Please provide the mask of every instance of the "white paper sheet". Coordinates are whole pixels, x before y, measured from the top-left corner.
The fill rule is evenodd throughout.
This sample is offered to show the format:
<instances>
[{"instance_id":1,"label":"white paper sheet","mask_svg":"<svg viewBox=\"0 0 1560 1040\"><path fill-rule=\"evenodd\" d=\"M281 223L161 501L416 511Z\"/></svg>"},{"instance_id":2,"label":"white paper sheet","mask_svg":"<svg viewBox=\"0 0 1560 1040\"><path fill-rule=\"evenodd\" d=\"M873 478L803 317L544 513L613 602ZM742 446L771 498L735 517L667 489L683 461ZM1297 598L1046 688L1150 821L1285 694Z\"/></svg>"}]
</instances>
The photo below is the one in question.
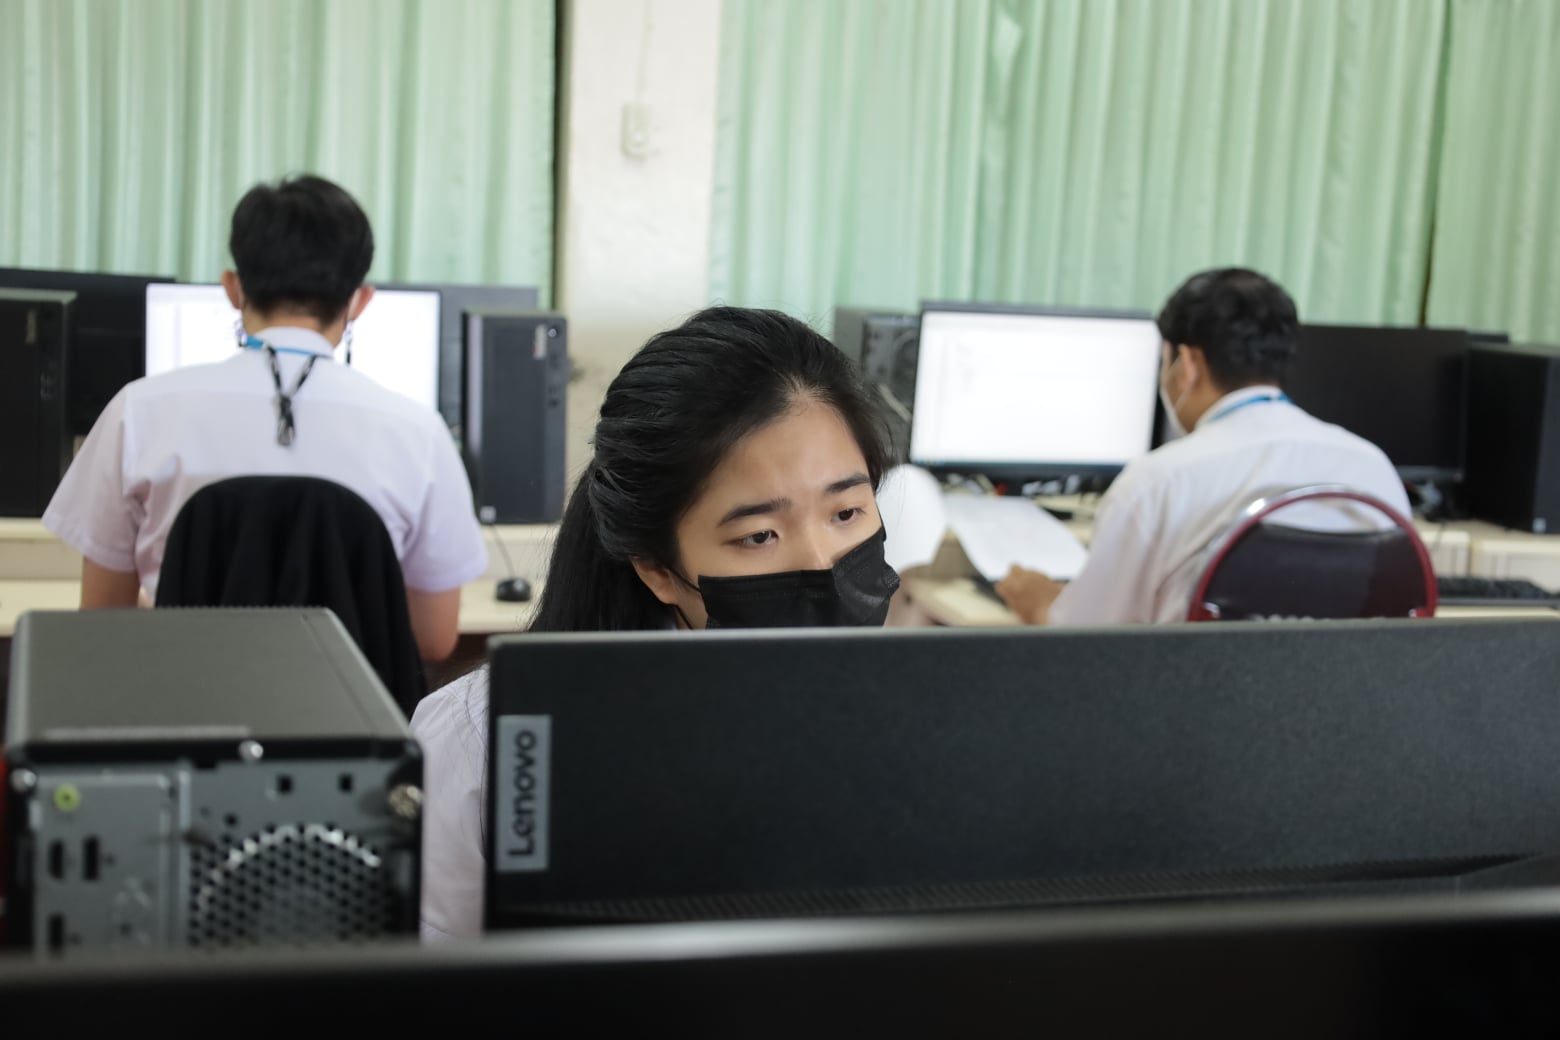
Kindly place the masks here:
<instances>
[{"instance_id":1,"label":"white paper sheet","mask_svg":"<svg viewBox=\"0 0 1560 1040\"><path fill-rule=\"evenodd\" d=\"M1001 580L1015 564L1044 574L1056 580L1070 580L1081 570L1087 558L1087 551L1075 535L1059 520L1026 498L970 495L949 495L943 500L948 522L975 568L991 581Z\"/></svg>"},{"instance_id":2,"label":"white paper sheet","mask_svg":"<svg viewBox=\"0 0 1560 1040\"><path fill-rule=\"evenodd\" d=\"M886 530L885 559L898 571L932 562L941 546L948 524L942 491L935 477L920 467L905 465L894 468L884 475L877 496L878 507Z\"/></svg>"}]
</instances>

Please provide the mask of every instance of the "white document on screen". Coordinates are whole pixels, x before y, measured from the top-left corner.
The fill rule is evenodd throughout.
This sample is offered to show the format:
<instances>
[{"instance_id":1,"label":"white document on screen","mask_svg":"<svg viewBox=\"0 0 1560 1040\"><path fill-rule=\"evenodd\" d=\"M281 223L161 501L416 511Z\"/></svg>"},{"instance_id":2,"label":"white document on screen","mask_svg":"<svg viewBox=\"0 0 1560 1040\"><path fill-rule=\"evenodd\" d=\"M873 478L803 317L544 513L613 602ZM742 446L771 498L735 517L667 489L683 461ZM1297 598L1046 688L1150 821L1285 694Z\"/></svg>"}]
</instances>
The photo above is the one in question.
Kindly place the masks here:
<instances>
[{"instance_id":1,"label":"white document on screen","mask_svg":"<svg viewBox=\"0 0 1560 1040\"><path fill-rule=\"evenodd\" d=\"M1087 558L1087 550L1075 535L1060 521L1026 498L967 495L946 495L944 502L949 524L975 569L992 581L1000 580L1015 565L1040 572L1056 580L1071 580L1082 568Z\"/></svg>"}]
</instances>

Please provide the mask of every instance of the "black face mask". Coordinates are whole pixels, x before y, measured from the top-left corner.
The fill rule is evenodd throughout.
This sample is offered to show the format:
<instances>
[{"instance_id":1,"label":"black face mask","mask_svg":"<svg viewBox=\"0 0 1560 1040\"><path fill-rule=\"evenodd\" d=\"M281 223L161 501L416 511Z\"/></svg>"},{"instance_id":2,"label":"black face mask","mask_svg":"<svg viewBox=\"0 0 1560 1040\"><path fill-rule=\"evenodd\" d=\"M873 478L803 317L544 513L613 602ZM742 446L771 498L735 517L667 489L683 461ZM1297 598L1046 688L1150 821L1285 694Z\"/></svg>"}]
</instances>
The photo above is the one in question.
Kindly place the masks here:
<instances>
[{"instance_id":1,"label":"black face mask","mask_svg":"<svg viewBox=\"0 0 1560 1040\"><path fill-rule=\"evenodd\" d=\"M832 568L735 577L700 577L697 585L682 580L702 596L707 616L706 628L878 627L885 623L892 595L900 585L899 577L884 559L886 532L883 528L842 557Z\"/></svg>"}]
</instances>

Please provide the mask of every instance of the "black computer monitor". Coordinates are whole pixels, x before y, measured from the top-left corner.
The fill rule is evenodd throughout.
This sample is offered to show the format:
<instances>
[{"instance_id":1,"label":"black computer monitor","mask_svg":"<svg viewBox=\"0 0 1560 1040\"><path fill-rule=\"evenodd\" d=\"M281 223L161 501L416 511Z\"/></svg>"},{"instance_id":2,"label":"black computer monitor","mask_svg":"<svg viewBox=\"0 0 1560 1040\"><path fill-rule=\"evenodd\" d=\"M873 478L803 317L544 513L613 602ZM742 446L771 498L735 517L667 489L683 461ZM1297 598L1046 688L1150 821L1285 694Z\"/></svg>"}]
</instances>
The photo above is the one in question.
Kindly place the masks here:
<instances>
[{"instance_id":1,"label":"black computer monitor","mask_svg":"<svg viewBox=\"0 0 1560 1040\"><path fill-rule=\"evenodd\" d=\"M543 931L434 948L407 945L190 955L145 952L56 963L0 959L0 1002L8 1029L19 1036L111 1034L143 1023L165 1035L205 1035L214 1029L272 1035L307 1024L361 1036L398 1035L426 1023L445 1035L667 1032L681 1037L908 1036L1162 1036L1299 1038L1396 1035L1553 1036L1560 1024L1553 979L1560 976L1560 906L1552 893L1506 893L1464 898L1348 900L825 921L703 924ZM624 849L625 858L656 855L656 849Z\"/></svg>"},{"instance_id":2,"label":"black computer monitor","mask_svg":"<svg viewBox=\"0 0 1560 1040\"><path fill-rule=\"evenodd\" d=\"M1560 738L1560 629L1552 621L1375 621L1134 627L1091 630L840 630L508 636L491 643L487 926L499 929L553 922L668 920L986 907L1355 887L1472 887L1532 855L1560 851L1560 774L1552 763Z\"/></svg>"},{"instance_id":3,"label":"black computer monitor","mask_svg":"<svg viewBox=\"0 0 1560 1040\"><path fill-rule=\"evenodd\" d=\"M981 304L926 303L922 311L910 440L910 461L936 471L972 473L1013 480L1075 475L1109 477L1153 447L1161 339L1152 317L1142 313L1074 311Z\"/></svg>"},{"instance_id":4,"label":"black computer monitor","mask_svg":"<svg viewBox=\"0 0 1560 1040\"><path fill-rule=\"evenodd\" d=\"M1297 349L1284 378L1283 387L1296 404L1317 418L1340 425L1379 446L1406 481L1459 481L1463 476L1467 398L1468 335L1464 330L1341 326L1305 324L1301 327Z\"/></svg>"},{"instance_id":5,"label":"black computer monitor","mask_svg":"<svg viewBox=\"0 0 1560 1040\"><path fill-rule=\"evenodd\" d=\"M171 277L14 268L0 268L0 288L41 289L76 293L74 339L67 361L69 388L68 410L73 434L85 436L105 406L124 385L143 375L146 286L175 280Z\"/></svg>"},{"instance_id":6,"label":"black computer monitor","mask_svg":"<svg viewBox=\"0 0 1560 1040\"><path fill-rule=\"evenodd\" d=\"M539 289L527 286L469 285L450 283L409 283L375 283L381 288L393 290L436 291L441 294L439 370L439 411L451 429L459 433L462 417L462 399L465 313L476 311L529 311L539 307Z\"/></svg>"}]
</instances>

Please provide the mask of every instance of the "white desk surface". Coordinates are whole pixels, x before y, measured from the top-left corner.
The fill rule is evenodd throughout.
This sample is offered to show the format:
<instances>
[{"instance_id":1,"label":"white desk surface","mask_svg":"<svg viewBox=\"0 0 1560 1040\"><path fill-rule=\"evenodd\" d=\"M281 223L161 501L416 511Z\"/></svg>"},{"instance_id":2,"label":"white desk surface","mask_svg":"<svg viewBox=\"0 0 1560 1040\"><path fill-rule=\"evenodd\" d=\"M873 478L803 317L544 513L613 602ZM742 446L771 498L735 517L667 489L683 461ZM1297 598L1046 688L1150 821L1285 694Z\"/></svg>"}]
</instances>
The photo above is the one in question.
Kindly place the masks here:
<instances>
[{"instance_id":1,"label":"white desk surface","mask_svg":"<svg viewBox=\"0 0 1560 1040\"><path fill-rule=\"evenodd\" d=\"M79 580L82 561L80 555L60 541L36 519L0 518L0 580ZM557 525L497 525L483 528L489 556L486 576L495 579L507 575L506 550L516 572L535 583L544 577Z\"/></svg>"},{"instance_id":2,"label":"white desk surface","mask_svg":"<svg viewBox=\"0 0 1560 1040\"><path fill-rule=\"evenodd\" d=\"M503 525L485 528L490 561L485 575L463 587L459 628L463 635L500 633L519 629L529 621L536 599L540 594L556 527L552 525ZM81 557L54 536L36 519L0 518L0 639L12 636L17 616L26 610L75 609L79 602ZM523 604L499 602L494 595L497 580L510 574L507 561L497 546L501 542L516 573L532 582L533 600Z\"/></svg>"},{"instance_id":3,"label":"white desk surface","mask_svg":"<svg viewBox=\"0 0 1560 1040\"><path fill-rule=\"evenodd\" d=\"M80 580L22 580L0 581L0 638L9 638L14 632L17 619L24 612L38 610L72 610L78 608L80 593Z\"/></svg>"},{"instance_id":4,"label":"white desk surface","mask_svg":"<svg viewBox=\"0 0 1560 1040\"><path fill-rule=\"evenodd\" d=\"M979 627L1002 627L1022 624L1011 611L980 591L969 578L941 579L908 576L904 582L915 611L901 613L904 625L931 624ZM461 635L489 635L522 630L529 622L542 588L534 583L532 600L524 604L499 602L494 595L495 581L484 577L463 587L459 624ZM29 610L74 610L79 602L79 581L70 580L0 581L0 638L11 637L19 614ZM1441 607L1437 619L1512 617L1544 617L1560 620L1560 611L1546 608L1515 605L1508 607Z\"/></svg>"},{"instance_id":5,"label":"white desk surface","mask_svg":"<svg viewBox=\"0 0 1560 1040\"><path fill-rule=\"evenodd\" d=\"M521 630L529 621L541 591L541 582L533 582L533 596L527 603L499 602L494 595L496 579L484 577L463 586L459 622L461 635L488 635ZM13 636L18 615L29 610L73 610L79 606L80 580L50 579L46 580L0 580L0 639Z\"/></svg>"},{"instance_id":6,"label":"white desk surface","mask_svg":"<svg viewBox=\"0 0 1560 1040\"><path fill-rule=\"evenodd\" d=\"M522 630L530 621L542 590L542 582L532 580L532 598L526 603L501 602L495 597L496 579L485 577L463 586L458 629L462 635L491 635Z\"/></svg>"},{"instance_id":7,"label":"white desk surface","mask_svg":"<svg viewBox=\"0 0 1560 1040\"><path fill-rule=\"evenodd\" d=\"M1430 553L1438 575L1464 575L1470 573L1478 554L1476 549L1477 539L1513 534L1520 539L1527 539L1526 545L1550 547L1560 562L1560 537L1553 538L1506 531L1493 525L1479 521L1447 523L1434 523L1415 519L1415 526ZM1073 513L1064 523L1086 546L1091 541L1094 513L1099 500L1097 496L1071 497L1038 499L1041 505L1051 509Z\"/></svg>"},{"instance_id":8,"label":"white desk surface","mask_svg":"<svg viewBox=\"0 0 1560 1040\"><path fill-rule=\"evenodd\" d=\"M904 583L918 616L923 615L935 624L963 627L1003 627L1023 624L1015 614L983 592L968 578L939 579L923 577L907 577ZM1560 610L1516 604L1493 607L1449 606L1438 608L1435 620L1510 618L1544 618L1560 621Z\"/></svg>"},{"instance_id":9,"label":"white desk surface","mask_svg":"<svg viewBox=\"0 0 1560 1040\"><path fill-rule=\"evenodd\" d=\"M460 617L461 634L489 634L519 629L528 622L543 583L556 527L552 525L507 525L486 528L490 560L486 574L464 587ZM78 604L81 557L50 534L37 519L0 518L0 639L13 633L16 616L27 609L72 609ZM1556 586L1551 574L1560 572L1560 536L1511 531L1480 520L1437 524L1420 521L1415 523L1429 548L1439 573L1521 577ZM1015 624L1016 617L962 579L944 572L932 577L907 578L906 584L919 604L918 614L942 624L993 625ZM1043 499L1041 504L1074 513L1067 525L1085 544L1089 541L1097 496ZM509 569L498 543L507 551L516 573L533 583L533 600L525 604L501 603L494 596L495 584ZM1551 616L1555 611L1515 605L1501 608L1443 608L1438 616Z\"/></svg>"}]
</instances>

